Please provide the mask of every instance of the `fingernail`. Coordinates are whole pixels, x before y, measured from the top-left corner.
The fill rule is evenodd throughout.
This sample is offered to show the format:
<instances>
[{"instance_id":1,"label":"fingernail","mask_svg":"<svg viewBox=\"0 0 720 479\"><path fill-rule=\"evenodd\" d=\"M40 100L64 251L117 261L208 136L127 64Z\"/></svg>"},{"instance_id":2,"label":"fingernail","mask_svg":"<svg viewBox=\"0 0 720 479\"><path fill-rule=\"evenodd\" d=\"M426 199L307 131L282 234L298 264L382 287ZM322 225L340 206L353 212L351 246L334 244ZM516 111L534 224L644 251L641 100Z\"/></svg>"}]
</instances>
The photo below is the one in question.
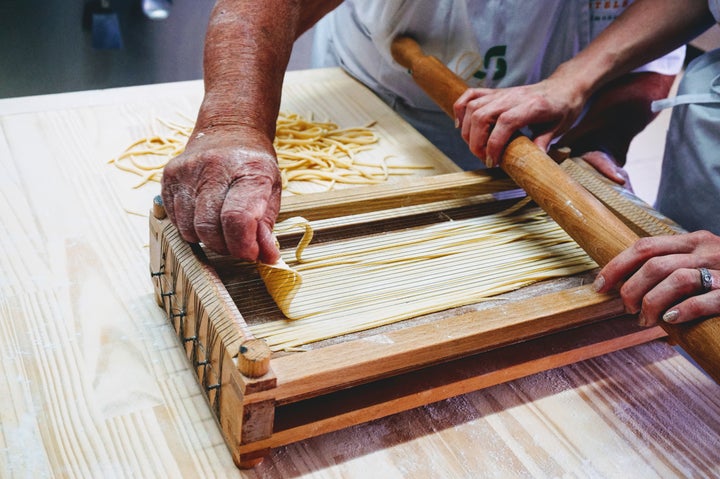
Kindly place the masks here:
<instances>
[{"instance_id":1,"label":"fingernail","mask_svg":"<svg viewBox=\"0 0 720 479\"><path fill-rule=\"evenodd\" d=\"M679 316L679 311L677 310L670 310L665 313L662 317L663 321L667 322L668 323L672 323L676 322Z\"/></svg>"},{"instance_id":2,"label":"fingernail","mask_svg":"<svg viewBox=\"0 0 720 479\"><path fill-rule=\"evenodd\" d=\"M602 275L598 275L595 279L593 283L593 287L596 292L600 291L604 286L605 284L605 280L603 276Z\"/></svg>"},{"instance_id":3,"label":"fingernail","mask_svg":"<svg viewBox=\"0 0 720 479\"><path fill-rule=\"evenodd\" d=\"M494 165L494 161L491 157L487 156L485 160L486 167L489 168L493 167Z\"/></svg>"},{"instance_id":4,"label":"fingernail","mask_svg":"<svg viewBox=\"0 0 720 479\"><path fill-rule=\"evenodd\" d=\"M456 118L455 121L455 128L459 128L460 124L459 118Z\"/></svg>"},{"instance_id":5,"label":"fingernail","mask_svg":"<svg viewBox=\"0 0 720 479\"><path fill-rule=\"evenodd\" d=\"M648 325L647 321L643 312L641 310L638 316L638 325L641 327L647 327Z\"/></svg>"}]
</instances>

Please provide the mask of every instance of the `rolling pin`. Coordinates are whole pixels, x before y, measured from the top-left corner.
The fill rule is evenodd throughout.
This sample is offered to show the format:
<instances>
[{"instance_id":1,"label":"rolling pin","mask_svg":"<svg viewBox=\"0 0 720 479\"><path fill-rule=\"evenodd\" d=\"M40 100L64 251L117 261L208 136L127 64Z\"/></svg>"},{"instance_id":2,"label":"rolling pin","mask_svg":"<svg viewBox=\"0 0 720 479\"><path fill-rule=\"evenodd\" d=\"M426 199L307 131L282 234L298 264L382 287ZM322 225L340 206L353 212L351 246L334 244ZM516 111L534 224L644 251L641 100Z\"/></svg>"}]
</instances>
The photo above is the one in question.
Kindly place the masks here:
<instances>
[{"instance_id":1,"label":"rolling pin","mask_svg":"<svg viewBox=\"0 0 720 479\"><path fill-rule=\"evenodd\" d=\"M501 168L539 205L602 267L618 254L633 244L639 237L601 203L570 176L543 151L525 136L518 136L507 145L500 163ZM436 58L425 54L415 40L402 35L394 40L391 47L391 54L399 64L408 69L415 81L450 117L454 118L453 104L469 86ZM720 383L720 316L708 319L680 324L659 323L672 341L682 347L716 382Z\"/></svg>"}]
</instances>

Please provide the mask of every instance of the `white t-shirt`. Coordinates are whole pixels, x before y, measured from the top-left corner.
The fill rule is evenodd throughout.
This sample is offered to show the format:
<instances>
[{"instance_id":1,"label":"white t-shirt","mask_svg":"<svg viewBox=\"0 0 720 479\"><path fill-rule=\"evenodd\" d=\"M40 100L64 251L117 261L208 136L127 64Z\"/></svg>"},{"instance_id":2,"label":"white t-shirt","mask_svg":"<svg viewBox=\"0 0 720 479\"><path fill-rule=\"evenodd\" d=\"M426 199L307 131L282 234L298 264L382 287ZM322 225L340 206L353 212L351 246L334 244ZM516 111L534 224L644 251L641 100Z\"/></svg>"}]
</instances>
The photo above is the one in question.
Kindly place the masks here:
<instances>
[{"instance_id":1,"label":"white t-shirt","mask_svg":"<svg viewBox=\"0 0 720 479\"><path fill-rule=\"evenodd\" d=\"M429 109L439 109L416 85L404 69L395 63L390 54L390 43L398 34L408 34L417 39L426 53L434 55L473 86L504 87L535 83L547 77L563 62L571 58L595 37L631 3L627 0L484 0L347 0L318 24L313 51L313 65L318 67L340 65L372 89L381 93L402 98L409 105ZM680 71L684 57L684 47L641 69L667 74L674 74Z\"/></svg>"},{"instance_id":2,"label":"white t-shirt","mask_svg":"<svg viewBox=\"0 0 720 479\"><path fill-rule=\"evenodd\" d=\"M624 0L347 0L317 24L314 40L313 67L340 66L374 91L449 156L464 168L479 168L479 161L471 156L453 123L417 85L407 71L393 60L390 51L390 44L397 35L408 34L418 41L426 53L434 56L465 80L469 86L506 87L535 83L547 77L563 62L573 57L610 23L631 2ZM684 48L643 69L672 75L681 69L684 58Z\"/></svg>"}]
</instances>

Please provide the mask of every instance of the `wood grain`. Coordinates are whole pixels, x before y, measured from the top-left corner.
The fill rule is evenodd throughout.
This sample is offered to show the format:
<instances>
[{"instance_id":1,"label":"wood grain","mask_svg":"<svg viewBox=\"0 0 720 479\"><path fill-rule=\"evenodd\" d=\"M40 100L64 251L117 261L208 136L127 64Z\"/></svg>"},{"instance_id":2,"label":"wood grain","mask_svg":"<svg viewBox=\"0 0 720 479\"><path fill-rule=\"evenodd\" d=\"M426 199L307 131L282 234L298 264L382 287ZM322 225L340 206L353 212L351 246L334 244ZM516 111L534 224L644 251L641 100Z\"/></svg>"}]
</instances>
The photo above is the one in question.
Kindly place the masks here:
<instances>
[{"instance_id":1,"label":"wood grain","mask_svg":"<svg viewBox=\"0 0 720 479\"><path fill-rule=\"evenodd\" d=\"M352 476L364 466L383 477L532 477L545 478L571 476L583 477L712 477L717 474L718 418L712 414L718 399L707 400L705 395L717 388L713 385L695 386L686 391L672 381L675 374L697 375L697 371L685 369L671 359L672 353L663 343L652 343L474 392L392 416L384 420L335 432L280 449L256 470L268 478L330 475L334 477Z\"/></svg>"},{"instance_id":2,"label":"wood grain","mask_svg":"<svg viewBox=\"0 0 720 479\"><path fill-rule=\"evenodd\" d=\"M720 460L720 388L665 344L649 344L466 395L277 449L255 471L238 471L174 333L156 303L149 274L146 215L158 186L131 189L137 178L106 165L106 161L147 130L154 116L171 117L180 111L193 116L202 94L201 81L0 101L0 365L0 478L244 477L283 478L364 477L370 471L382 477L574 476L585 477L717 477ZM295 95L302 96L304 85L313 83L312 91L326 95L322 85L326 72L305 72L288 77ZM334 71L328 81L346 97L356 94L353 81ZM407 128L395 145L408 145L410 157L428 151ZM307 106L311 101L304 97L294 104Z\"/></svg>"},{"instance_id":3,"label":"wood grain","mask_svg":"<svg viewBox=\"0 0 720 479\"><path fill-rule=\"evenodd\" d=\"M280 404L342 388L364 380L388 376L411 367L424 366L497 346L513 343L519 338L529 339L538 335L619 315L623 306L617 301L608 301L607 297L594 293L588 285L561 291L522 301L513 301L511 306L501 306L465 313L425 325L399 329L361 340L322 348L303 353L301 357L293 355L273 359L272 366L274 373L283 380L274 390L249 396L248 401L264 400L271 395Z\"/></svg>"},{"instance_id":4,"label":"wood grain","mask_svg":"<svg viewBox=\"0 0 720 479\"><path fill-rule=\"evenodd\" d=\"M507 191L517 187L513 181L494 173L479 171L451 173L427 177L419 176L397 179L390 184L377 185L370 188L360 188L341 190L326 193L291 196L284 198L278 219L282 220L295 216L301 216L309 220L332 218L346 215L350 211L357 214L430 203L479 195L487 195L502 191Z\"/></svg>"},{"instance_id":5,"label":"wood grain","mask_svg":"<svg viewBox=\"0 0 720 479\"><path fill-rule=\"evenodd\" d=\"M114 168L106 162L139 137L149 134L155 118L177 119L179 114L193 118L203 94L201 81L3 101L0 107L0 217L0 278L0 344L4 357L0 390L5 398L0 412L0 477L240 477L183 351L153 296L148 265L147 212L159 190L157 183L133 190L137 178ZM343 125L365 124L374 120L384 148L405 161L435 164L438 171L417 170L425 174L458 171L452 163L369 92L338 70L298 74L287 85L283 108L336 119Z\"/></svg>"}]
</instances>

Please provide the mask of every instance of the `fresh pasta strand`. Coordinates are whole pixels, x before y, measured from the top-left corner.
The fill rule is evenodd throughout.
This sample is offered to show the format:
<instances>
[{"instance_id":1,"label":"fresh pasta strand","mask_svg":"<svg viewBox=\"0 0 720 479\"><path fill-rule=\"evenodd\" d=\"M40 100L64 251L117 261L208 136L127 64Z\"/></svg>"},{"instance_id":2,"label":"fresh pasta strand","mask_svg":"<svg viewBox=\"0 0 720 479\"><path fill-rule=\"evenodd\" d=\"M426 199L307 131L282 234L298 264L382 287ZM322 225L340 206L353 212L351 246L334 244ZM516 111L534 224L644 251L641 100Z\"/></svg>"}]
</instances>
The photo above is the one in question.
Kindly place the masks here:
<instances>
[{"instance_id":1,"label":"fresh pasta strand","mask_svg":"<svg viewBox=\"0 0 720 479\"><path fill-rule=\"evenodd\" d=\"M297 269L291 268L282 258L273 264L258 263L258 271L268 290L277 303L279 308L283 311L289 310L295 296L302 284L302 275ZM298 263L302 263L302 252L313 239L313 230L308 220L301 217L293 217L275 225L274 232L276 234L298 228L303 229L304 233L295 251L295 258Z\"/></svg>"},{"instance_id":2,"label":"fresh pasta strand","mask_svg":"<svg viewBox=\"0 0 720 479\"><path fill-rule=\"evenodd\" d=\"M328 121L321 122L306 119L297 114L280 112L277 121L276 136L273 144L277 155L283 190L293 194L302 194L308 191L307 185L320 185L320 191L334 189L338 185L358 185L384 183L390 176L412 174L419 169L432 169L431 165L393 165L388 161L392 158L387 156L376 161L358 160L357 154L371 150L380 140L372 130L373 123L363 127L341 128L335 123ZM195 125L184 116L182 123L158 118L151 126L152 134L134 142L118 156L109 161L119 169L138 175L142 179L133 187L137 188L151 181L160 182L162 171L169 160L183 153ZM158 126L163 128L163 133L155 131Z\"/></svg>"},{"instance_id":3,"label":"fresh pasta strand","mask_svg":"<svg viewBox=\"0 0 720 479\"><path fill-rule=\"evenodd\" d=\"M254 335L265 340L273 350L294 350L306 344L387 324L424 314L473 303L541 280L584 272L597 266L568 235L539 208L518 212L516 207L496 214L410 228L378 236L362 237L315 245L306 237L301 240L302 250L292 259L286 250L282 274L264 275L267 290L287 319L249 326ZM288 223L311 232L310 223L294 218ZM293 281L288 270L302 279Z\"/></svg>"}]
</instances>

